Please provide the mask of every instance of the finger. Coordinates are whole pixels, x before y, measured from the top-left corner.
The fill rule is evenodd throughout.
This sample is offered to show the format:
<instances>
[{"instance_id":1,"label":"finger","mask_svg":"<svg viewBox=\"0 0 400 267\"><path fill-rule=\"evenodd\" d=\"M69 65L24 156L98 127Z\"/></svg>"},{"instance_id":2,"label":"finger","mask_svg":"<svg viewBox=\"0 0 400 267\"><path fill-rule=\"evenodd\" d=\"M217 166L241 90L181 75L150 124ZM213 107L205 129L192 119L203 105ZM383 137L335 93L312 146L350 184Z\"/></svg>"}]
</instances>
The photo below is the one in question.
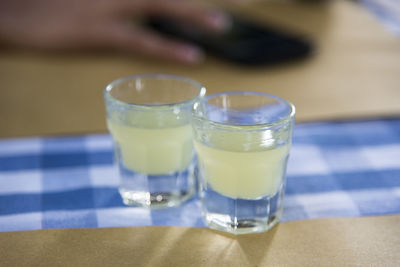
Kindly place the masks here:
<instances>
[{"instance_id":1,"label":"finger","mask_svg":"<svg viewBox=\"0 0 400 267\"><path fill-rule=\"evenodd\" d=\"M194 3L186 0L139 0L135 1L129 0L119 0L125 3L123 5L125 11L131 9L131 11L138 12L145 15L151 15L172 17L182 21L183 22L192 24L204 28L215 31L223 31L229 28L230 24L229 16L223 12L214 8L207 7L198 3Z\"/></svg>"},{"instance_id":2,"label":"finger","mask_svg":"<svg viewBox=\"0 0 400 267\"><path fill-rule=\"evenodd\" d=\"M130 52L138 54L142 54L153 57L188 64L197 64L202 62L204 58L203 50L193 45L180 42L166 38L141 28L135 27L136 28L120 26L118 29L114 29L112 33L112 46L117 49L126 52Z\"/></svg>"}]
</instances>

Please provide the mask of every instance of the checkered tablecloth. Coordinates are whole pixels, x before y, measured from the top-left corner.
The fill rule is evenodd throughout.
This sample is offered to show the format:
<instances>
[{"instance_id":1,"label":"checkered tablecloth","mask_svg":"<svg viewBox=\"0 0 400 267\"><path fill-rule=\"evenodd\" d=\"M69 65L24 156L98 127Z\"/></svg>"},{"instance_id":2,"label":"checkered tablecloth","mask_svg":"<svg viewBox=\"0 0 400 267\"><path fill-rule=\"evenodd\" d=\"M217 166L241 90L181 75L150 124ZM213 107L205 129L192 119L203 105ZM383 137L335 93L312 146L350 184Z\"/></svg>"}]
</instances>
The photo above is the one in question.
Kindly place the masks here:
<instances>
[{"instance_id":1,"label":"checkered tablecloth","mask_svg":"<svg viewBox=\"0 0 400 267\"><path fill-rule=\"evenodd\" d=\"M9 231L54 228L135 226L149 225L205 226L201 219L199 199L195 197L181 207L152 211L138 207L128 207L123 204L117 190L118 181L116 169L113 164L112 139L108 134L68 137L44 137L0 140L0 231ZM400 213L400 119L383 120L299 124L295 126L293 141L289 162L283 221L327 217L366 216Z\"/></svg>"},{"instance_id":2,"label":"checkered tablecloth","mask_svg":"<svg viewBox=\"0 0 400 267\"><path fill-rule=\"evenodd\" d=\"M369 9L373 13L377 16L379 20L383 22L387 27L400 37L400 0L361 0L361 3Z\"/></svg>"}]
</instances>

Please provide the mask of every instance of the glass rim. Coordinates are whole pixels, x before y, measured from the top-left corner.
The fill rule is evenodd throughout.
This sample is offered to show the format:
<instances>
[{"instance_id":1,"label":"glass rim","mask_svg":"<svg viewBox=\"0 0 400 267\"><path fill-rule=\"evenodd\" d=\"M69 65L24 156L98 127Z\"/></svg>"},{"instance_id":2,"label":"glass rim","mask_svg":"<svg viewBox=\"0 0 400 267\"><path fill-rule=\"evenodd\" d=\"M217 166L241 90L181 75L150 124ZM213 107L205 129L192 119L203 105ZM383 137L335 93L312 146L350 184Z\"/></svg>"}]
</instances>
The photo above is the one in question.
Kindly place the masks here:
<instances>
[{"instance_id":1,"label":"glass rim","mask_svg":"<svg viewBox=\"0 0 400 267\"><path fill-rule=\"evenodd\" d=\"M157 73L149 73L145 74L138 74L122 77L115 80L106 85L104 92L103 90L105 99L113 102L119 105L127 107L131 109L154 110L168 110L177 106L181 106L192 103L199 97L204 97L206 93L206 88L202 84L197 81L183 76L171 74ZM198 93L195 96L183 101L180 101L175 103L155 105L137 104L129 103L118 99L111 95L111 91L117 85L127 81L136 80L140 78L165 79L178 81L182 81L186 83L194 85L198 89Z\"/></svg>"},{"instance_id":2,"label":"glass rim","mask_svg":"<svg viewBox=\"0 0 400 267\"><path fill-rule=\"evenodd\" d=\"M296 109L294 105L290 102L278 96L262 92L254 91L226 91L209 95L203 98L199 101L194 104L191 111L192 117L199 120L203 122L207 122L213 126L226 129L243 130L256 130L268 128L286 123L287 122L295 117ZM283 118L272 122L256 124L233 124L217 122L206 118L203 116L199 116L196 111L200 103L206 103L209 99L220 96L222 95L256 95L271 98L277 100L281 102L290 108L289 114Z\"/></svg>"}]
</instances>

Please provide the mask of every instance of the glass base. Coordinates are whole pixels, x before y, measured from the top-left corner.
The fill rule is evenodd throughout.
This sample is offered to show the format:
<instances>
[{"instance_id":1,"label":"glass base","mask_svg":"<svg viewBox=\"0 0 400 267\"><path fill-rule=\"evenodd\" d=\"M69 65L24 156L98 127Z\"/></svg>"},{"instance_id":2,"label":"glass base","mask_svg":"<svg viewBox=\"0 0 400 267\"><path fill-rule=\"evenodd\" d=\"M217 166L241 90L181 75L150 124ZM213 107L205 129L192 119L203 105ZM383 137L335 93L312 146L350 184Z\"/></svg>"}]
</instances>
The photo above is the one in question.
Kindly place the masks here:
<instances>
[{"instance_id":1,"label":"glass base","mask_svg":"<svg viewBox=\"0 0 400 267\"><path fill-rule=\"evenodd\" d=\"M255 200L232 198L218 193L210 188L201 191L200 196L203 208L203 219L209 228L235 234L243 234L264 232L268 230L278 223L282 215L282 210L283 186L281 186L277 193L273 196L266 196Z\"/></svg>"},{"instance_id":2,"label":"glass base","mask_svg":"<svg viewBox=\"0 0 400 267\"><path fill-rule=\"evenodd\" d=\"M230 216L223 215L219 214L205 214L205 220L209 228L230 233L237 235L240 234L258 233L267 231L279 222L279 218L274 216L268 221L259 220L255 219L241 219L231 220Z\"/></svg>"},{"instance_id":3,"label":"glass base","mask_svg":"<svg viewBox=\"0 0 400 267\"><path fill-rule=\"evenodd\" d=\"M178 206L192 197L195 193L195 181L194 164L191 164L187 169L173 173L161 175L149 175L136 172L126 169L121 163L120 168L120 184L119 191L125 205L139 206L156 209Z\"/></svg>"},{"instance_id":4,"label":"glass base","mask_svg":"<svg viewBox=\"0 0 400 267\"><path fill-rule=\"evenodd\" d=\"M194 191L190 192L180 192L179 194L158 192L153 193L140 191L134 191L130 190L120 189L119 191L121 195L124 204L134 206L138 206L155 209L159 209L178 206L182 204L182 203L186 201L194 195Z\"/></svg>"}]
</instances>

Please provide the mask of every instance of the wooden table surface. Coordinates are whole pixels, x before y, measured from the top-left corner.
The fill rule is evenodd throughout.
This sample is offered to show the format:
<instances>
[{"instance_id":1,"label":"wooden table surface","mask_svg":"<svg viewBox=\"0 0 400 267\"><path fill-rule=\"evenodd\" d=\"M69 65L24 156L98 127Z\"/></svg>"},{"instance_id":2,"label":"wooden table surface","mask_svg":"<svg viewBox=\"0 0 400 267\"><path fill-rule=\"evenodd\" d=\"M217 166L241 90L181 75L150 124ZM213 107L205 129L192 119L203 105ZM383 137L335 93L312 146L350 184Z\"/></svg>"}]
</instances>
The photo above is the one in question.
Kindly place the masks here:
<instances>
[{"instance_id":1,"label":"wooden table surface","mask_svg":"<svg viewBox=\"0 0 400 267\"><path fill-rule=\"evenodd\" d=\"M316 53L310 59L274 67L246 67L233 65L210 57L200 66L190 67L128 55L102 54L76 54L62 55L15 51L0 51L0 78L1 82L0 99L0 137L71 134L106 131L104 107L102 91L106 84L119 77L141 73L170 73L186 76L197 80L206 86L209 93L231 90L249 90L269 92L287 99L297 106L297 120L301 121L388 116L400 114L400 38L387 31L381 23L363 7L351 1L335 0L317 4L307 4L301 1L267 1L241 6L238 11L264 23L277 25L306 35L313 39L317 47Z\"/></svg>"},{"instance_id":2,"label":"wooden table surface","mask_svg":"<svg viewBox=\"0 0 400 267\"><path fill-rule=\"evenodd\" d=\"M287 222L279 224L266 233L236 236L203 228L169 227L138 227L95 229L52 229L33 231L0 233L0 265L5 266L149 266L286 266L399 266L400 260L400 215L376 217L321 219Z\"/></svg>"}]
</instances>

